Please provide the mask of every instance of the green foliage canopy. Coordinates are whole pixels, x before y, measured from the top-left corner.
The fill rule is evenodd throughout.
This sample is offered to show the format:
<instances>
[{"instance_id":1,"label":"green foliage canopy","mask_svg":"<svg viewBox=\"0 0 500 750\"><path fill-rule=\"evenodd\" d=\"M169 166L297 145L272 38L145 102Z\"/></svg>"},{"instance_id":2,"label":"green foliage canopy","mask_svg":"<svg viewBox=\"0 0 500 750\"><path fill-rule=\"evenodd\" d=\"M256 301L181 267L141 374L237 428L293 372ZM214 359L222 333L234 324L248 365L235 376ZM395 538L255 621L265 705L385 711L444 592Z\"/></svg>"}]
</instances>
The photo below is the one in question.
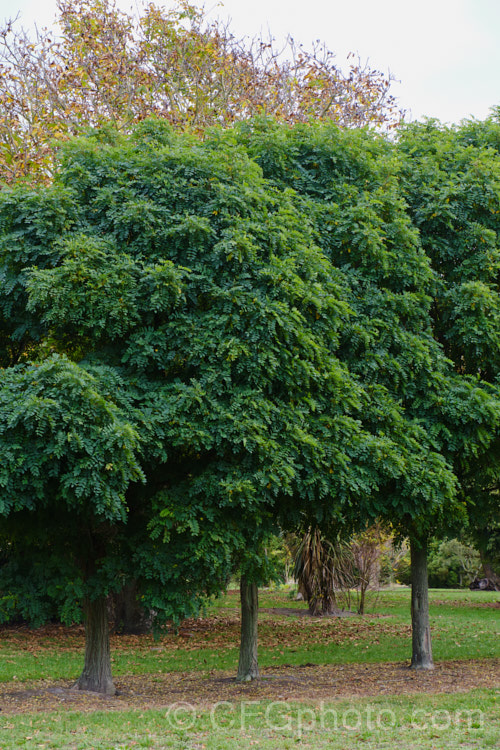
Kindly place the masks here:
<instances>
[{"instance_id":1,"label":"green foliage canopy","mask_svg":"<svg viewBox=\"0 0 500 750\"><path fill-rule=\"evenodd\" d=\"M55 185L35 191L17 186L0 194L0 267L2 334L0 433L2 504L1 534L7 551L0 589L9 591L1 616L7 619L17 607L36 621L45 617L44 595L51 589L74 591L76 597L99 598L133 578L138 581L145 606L157 611L157 622L194 613L201 597L223 587L236 556L256 551L278 521L292 526L304 514L318 522L336 519L352 525L390 509L396 518L419 518L430 512L441 513L454 494L454 478L442 457L433 450L422 427L406 414L386 386L349 369L345 352L346 329L358 327L357 337L368 342L371 335L353 303L353 286L344 267L336 266L318 244L317 216L295 191L269 180L241 144L217 131L201 142L149 120L128 139L106 130L67 146ZM375 235L374 248L381 243L378 214L368 198L363 221L352 199L345 219ZM61 560L57 577L49 579L42 573L45 560ZM75 608L62 593L57 599L60 615L73 616ZM425 260L414 252L412 274L426 273ZM38 592L40 605L27 604L26 582ZM411 230L399 214L394 224L414 242ZM12 593L12 580L25 586Z\"/></svg>"},{"instance_id":2,"label":"green foliage canopy","mask_svg":"<svg viewBox=\"0 0 500 750\"><path fill-rule=\"evenodd\" d=\"M316 240L343 283L351 313L340 331L338 355L374 394L388 394L403 407L408 422L425 429L423 441L446 457L463 486L465 469L477 476L478 466L496 453L500 408L498 389L478 363L478 346L483 363L499 355L493 341L500 331L494 310L487 310L487 323L477 318L474 303L468 318L457 297L463 296L448 279L465 272L467 289L484 284L483 277L494 278L498 242L496 213L498 201L498 157L483 149L472 148L461 136L427 128L404 130L397 145L373 133L343 131L326 124L289 129L267 122L240 125L236 136L262 168L266 178L282 190L296 190L314 226ZM434 514L431 505L423 506L421 518L401 514L397 501L391 499L378 508L389 520L418 535L464 520L464 510L446 515ZM482 299L490 298L498 307L496 282L483 290ZM449 204L449 184L453 184L459 207ZM458 367L457 346L462 360L472 359L475 365ZM419 220L424 212L420 205L425 203L425 216L433 215L429 226ZM469 326L469 336L457 338L456 330ZM460 273L457 247L466 258ZM452 209L456 214L456 231L450 231ZM461 155L454 159L450 137ZM439 174L447 189L438 189ZM479 215L485 216L486 226L479 225ZM437 262L435 249L442 251ZM382 427L373 425L379 435Z\"/></svg>"},{"instance_id":3,"label":"green foliage canopy","mask_svg":"<svg viewBox=\"0 0 500 750\"><path fill-rule=\"evenodd\" d=\"M466 384L473 377L482 391L482 401L478 408L486 409L491 393L497 398L500 379L500 130L498 115L483 122L465 122L458 128L447 128L433 121L404 128L399 137L398 150L401 161L401 186L413 222L419 231L423 247L430 262L433 274L432 295L432 322L434 334L443 347L461 381ZM483 448L475 452L466 449L471 442L465 426L465 413L460 422L460 431L447 435L447 444L453 448L455 470L460 479L462 497L467 503L472 532L484 559L498 562L499 555L500 440L490 440L486 426L478 436ZM465 433L465 448L460 451L460 437Z\"/></svg>"}]
</instances>

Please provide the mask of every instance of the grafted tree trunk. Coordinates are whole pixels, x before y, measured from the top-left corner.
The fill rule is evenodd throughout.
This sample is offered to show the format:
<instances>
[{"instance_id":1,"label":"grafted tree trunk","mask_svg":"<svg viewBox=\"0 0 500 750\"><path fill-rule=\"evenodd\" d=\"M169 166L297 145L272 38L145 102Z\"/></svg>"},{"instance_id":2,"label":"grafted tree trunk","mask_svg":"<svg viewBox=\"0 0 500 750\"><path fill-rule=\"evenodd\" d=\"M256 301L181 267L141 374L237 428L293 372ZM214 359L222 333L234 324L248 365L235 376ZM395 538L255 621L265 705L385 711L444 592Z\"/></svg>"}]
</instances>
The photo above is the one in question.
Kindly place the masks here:
<instances>
[{"instance_id":1,"label":"grafted tree trunk","mask_svg":"<svg viewBox=\"0 0 500 750\"><path fill-rule=\"evenodd\" d=\"M243 575L240 581L241 609L241 633L240 650L237 677L237 681L250 681L259 678L257 641L258 631L258 588L256 584L247 580Z\"/></svg>"},{"instance_id":2,"label":"grafted tree trunk","mask_svg":"<svg viewBox=\"0 0 500 750\"><path fill-rule=\"evenodd\" d=\"M412 651L411 668L429 670L434 668L432 655L431 638L429 618L428 580L427 561L427 540L410 538L411 566L411 608L412 630Z\"/></svg>"},{"instance_id":3,"label":"grafted tree trunk","mask_svg":"<svg viewBox=\"0 0 500 750\"><path fill-rule=\"evenodd\" d=\"M109 695L116 695L116 689L112 681L107 603L106 597L91 601L87 599L84 604L85 630L85 659L83 671L76 685L77 689L93 691Z\"/></svg>"}]
</instances>

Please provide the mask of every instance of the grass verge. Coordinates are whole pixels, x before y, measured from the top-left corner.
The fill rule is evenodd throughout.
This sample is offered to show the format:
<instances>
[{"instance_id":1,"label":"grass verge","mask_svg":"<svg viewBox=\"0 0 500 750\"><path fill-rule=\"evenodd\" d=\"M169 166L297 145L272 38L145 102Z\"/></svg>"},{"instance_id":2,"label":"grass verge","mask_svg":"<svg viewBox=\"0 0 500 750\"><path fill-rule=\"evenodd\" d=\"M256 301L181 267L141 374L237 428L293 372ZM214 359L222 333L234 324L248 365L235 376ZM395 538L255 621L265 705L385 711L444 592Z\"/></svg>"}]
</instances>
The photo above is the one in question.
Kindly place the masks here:
<instances>
[{"instance_id":1,"label":"grass verge","mask_svg":"<svg viewBox=\"0 0 500 750\"><path fill-rule=\"evenodd\" d=\"M464 750L468 748L496 748L500 734L500 714L497 690L474 690L467 694L393 697L343 700L325 703L291 703L283 701L254 701L214 704L201 709L187 703L175 704L160 710L83 713L70 712L6 717L0 722L0 747L4 750L17 748L65 750L115 750L134 748L181 748L185 750L232 750L237 747L283 750L296 747L337 750L348 750L361 747L370 750L398 747L416 750Z\"/></svg>"}]
</instances>

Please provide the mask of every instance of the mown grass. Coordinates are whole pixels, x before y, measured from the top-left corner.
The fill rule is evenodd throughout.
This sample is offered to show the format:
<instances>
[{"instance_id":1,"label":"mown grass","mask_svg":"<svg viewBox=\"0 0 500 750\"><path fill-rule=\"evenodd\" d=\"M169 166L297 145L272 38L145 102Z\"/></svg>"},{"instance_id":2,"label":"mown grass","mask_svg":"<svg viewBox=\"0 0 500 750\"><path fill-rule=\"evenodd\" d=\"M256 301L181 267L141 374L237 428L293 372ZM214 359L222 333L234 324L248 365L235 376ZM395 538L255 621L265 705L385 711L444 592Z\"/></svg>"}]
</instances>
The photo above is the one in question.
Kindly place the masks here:
<instances>
[{"instance_id":1,"label":"mown grass","mask_svg":"<svg viewBox=\"0 0 500 750\"><path fill-rule=\"evenodd\" d=\"M259 633L259 661L262 667L284 665L401 661L409 660L411 647L409 590L403 589L380 593L374 610L362 617L330 618L287 617L261 613ZM234 592L214 601L205 613L207 617L217 618L215 626L204 631L177 635L171 634L155 642L149 637L114 640L113 657L113 671L116 677L127 674L155 674L174 671L236 669L238 657L238 597ZM495 592L481 592L433 590L431 594L431 621L435 661L500 657L500 623L499 610L491 605L499 598ZM55 636L20 633L18 638L9 631L0 632L0 681L50 679L74 679L80 673L83 657L83 634L62 631ZM273 607L304 609L304 603L294 601L283 591L262 591L259 605L264 609Z\"/></svg>"},{"instance_id":2,"label":"mown grass","mask_svg":"<svg viewBox=\"0 0 500 750\"><path fill-rule=\"evenodd\" d=\"M370 750L399 747L414 750L463 750L469 748L497 748L500 735L500 712L497 692L493 690L474 690L467 694L398 697L346 700L319 704L274 702L264 701L217 705L202 710L187 705L158 710L85 713L71 712L9 716L0 720L0 747L4 750L18 748L66 750L115 750L134 748L181 748L185 750L229 750L254 747L266 750L288 750L296 747L337 750L348 750L361 747Z\"/></svg>"},{"instance_id":3,"label":"mown grass","mask_svg":"<svg viewBox=\"0 0 500 750\"><path fill-rule=\"evenodd\" d=\"M215 704L203 708L187 703L171 705L163 709L80 712L64 710L43 714L0 715L0 750L17 748L67 750L116 750L138 748L177 748L185 750L229 750L254 747L266 750L285 750L298 747L335 750L401 748L415 750L485 750L498 747L500 735L499 692L492 689L475 689L467 693L390 696L344 699L328 702L303 703L265 700ZM284 591L261 591L260 644L260 666L362 662L406 661L410 654L410 633L409 590L400 589L379 594L375 610L362 617L312 619L301 616L286 617L264 612L268 608L305 609L305 604L291 600ZM236 670L238 651L238 596L234 592L212 602L200 623L189 623L178 635L170 634L156 643L149 637L114 639L113 668L116 677L127 674L145 674L154 682L162 672L223 669ZM498 594L481 592L431 591L431 612L435 660L487 658L500 656ZM0 630L0 681L50 680L73 679L80 673L83 659L83 634L78 630L52 630L35 632Z\"/></svg>"}]
</instances>

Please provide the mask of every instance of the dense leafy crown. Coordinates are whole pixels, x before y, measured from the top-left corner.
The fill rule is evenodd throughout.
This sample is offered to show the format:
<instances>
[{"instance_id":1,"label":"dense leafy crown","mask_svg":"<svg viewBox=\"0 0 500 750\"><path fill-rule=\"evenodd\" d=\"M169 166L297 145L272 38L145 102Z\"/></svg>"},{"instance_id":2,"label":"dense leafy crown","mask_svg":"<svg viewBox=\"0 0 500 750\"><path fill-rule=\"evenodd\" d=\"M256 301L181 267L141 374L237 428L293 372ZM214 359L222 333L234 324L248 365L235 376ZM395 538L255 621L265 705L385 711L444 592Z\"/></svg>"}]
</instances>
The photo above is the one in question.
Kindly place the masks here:
<instances>
[{"instance_id":1,"label":"dense leafy crown","mask_svg":"<svg viewBox=\"0 0 500 750\"><path fill-rule=\"evenodd\" d=\"M462 495L468 502L471 529L485 559L500 554L499 500L500 494L500 440L491 438L490 426L499 413L498 392L500 377L500 130L498 113L483 122L465 122L458 128L444 127L434 121L407 127L400 133L398 147L401 163L401 186L413 223L418 227L422 243L433 272L432 303L432 322L434 334L452 361L463 388L473 378L481 397L475 410L480 426L475 436L466 428L468 413L462 411L458 432L449 436L448 441L455 450L455 468L460 480ZM446 405L447 410L454 410L460 402L456 398ZM455 449L465 434L465 448L460 452ZM482 450L470 451L475 444ZM493 404L493 415L486 417Z\"/></svg>"},{"instance_id":2,"label":"dense leafy crown","mask_svg":"<svg viewBox=\"0 0 500 750\"><path fill-rule=\"evenodd\" d=\"M316 230L316 241L344 279L352 315L341 328L337 355L372 388L381 385L404 406L406 415L426 427L427 437L454 467L462 483L462 496L468 497L464 476L477 476L478 460L496 465L499 410L498 389L478 377L489 379L483 363L498 356L497 294L495 257L498 253L498 155L470 143L481 132L491 147L493 126L467 127L457 133L434 127L409 127L401 134L397 145L371 133L342 131L329 125L284 129L271 123L240 124L237 137L262 167L266 177L282 189L292 188L299 194ZM456 298L465 288L454 279L460 278L477 289L486 273L491 282L487 291L491 306L479 314L474 303L466 315ZM426 217L431 211L431 224L423 224L421 205L425 203ZM439 193L437 174L446 185L446 195ZM454 190L456 204L452 209L448 195ZM443 253L449 259L446 273L442 264ZM436 247L442 252L437 261Z\"/></svg>"},{"instance_id":3,"label":"dense leafy crown","mask_svg":"<svg viewBox=\"0 0 500 750\"><path fill-rule=\"evenodd\" d=\"M3 361L0 430L3 532L10 541L9 566L13 578L27 564L40 564L47 552L37 541L36 524L48 517L53 559L65 560L60 575L97 596L133 577L140 581L146 603L164 617L187 613L199 595L221 587L237 557L252 552L277 522L291 526L304 516L322 524L334 519L352 525L382 514L405 526L422 526L441 517L454 494L455 480L431 433L428 402L420 419L416 403L430 382L437 382L431 401L448 394L447 367L428 332L429 286L433 277L389 175L390 149L360 133L344 137L331 128L305 138L306 129L286 130L267 125L225 134L216 130L201 142L148 120L127 140L108 130L68 146L57 182L50 188L5 190L0 197L0 269ZM469 407L478 394L468 389Z\"/></svg>"}]
</instances>

